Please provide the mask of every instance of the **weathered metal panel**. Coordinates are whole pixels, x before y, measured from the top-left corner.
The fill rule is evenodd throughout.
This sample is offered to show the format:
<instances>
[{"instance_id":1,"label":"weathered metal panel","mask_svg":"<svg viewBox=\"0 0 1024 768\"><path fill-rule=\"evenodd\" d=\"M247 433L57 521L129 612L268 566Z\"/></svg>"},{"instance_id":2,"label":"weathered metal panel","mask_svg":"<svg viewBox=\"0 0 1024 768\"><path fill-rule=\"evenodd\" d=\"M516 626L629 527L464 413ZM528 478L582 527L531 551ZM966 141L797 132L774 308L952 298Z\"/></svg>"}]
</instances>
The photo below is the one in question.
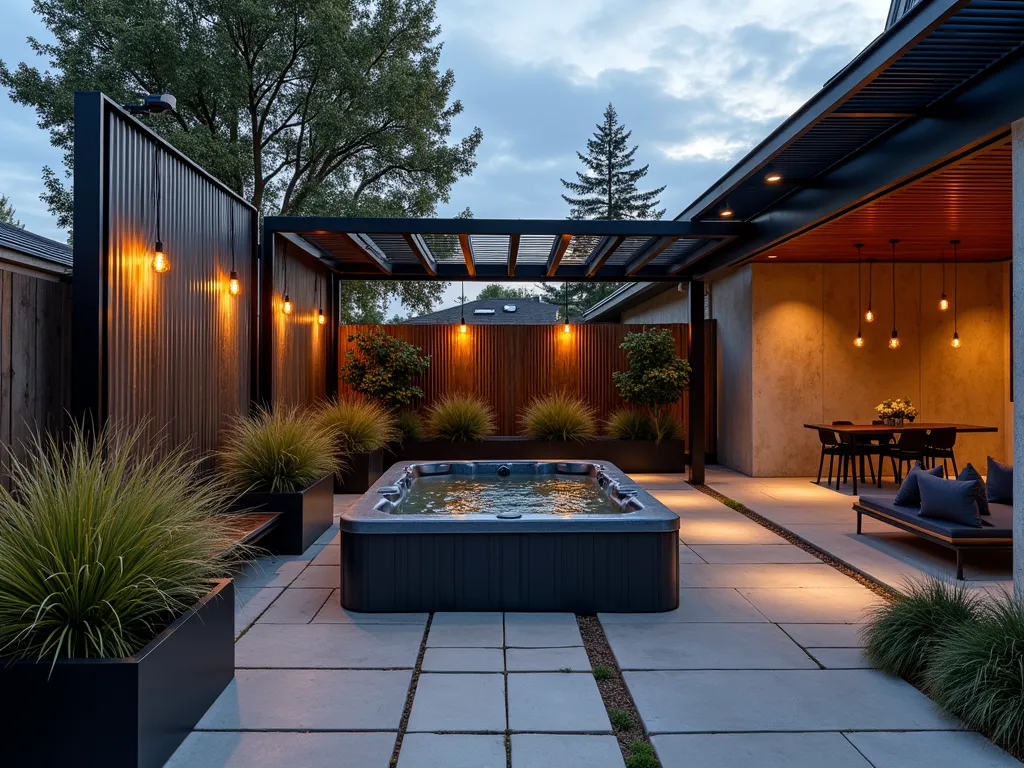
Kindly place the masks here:
<instances>
[{"instance_id":1,"label":"weathered metal panel","mask_svg":"<svg viewBox=\"0 0 1024 768\"><path fill-rule=\"evenodd\" d=\"M165 434L168 446L188 445L202 454L216 449L231 418L248 412L251 390L251 304L248 293L257 289L253 272L253 209L117 109L108 108L105 121L108 164L105 181L106 286L101 292L105 308L105 417L114 424L143 425L153 444ZM158 274L153 268L154 244L159 237L164 244L171 270ZM231 296L227 285L232 267L239 273L242 294Z\"/></svg>"}]
</instances>

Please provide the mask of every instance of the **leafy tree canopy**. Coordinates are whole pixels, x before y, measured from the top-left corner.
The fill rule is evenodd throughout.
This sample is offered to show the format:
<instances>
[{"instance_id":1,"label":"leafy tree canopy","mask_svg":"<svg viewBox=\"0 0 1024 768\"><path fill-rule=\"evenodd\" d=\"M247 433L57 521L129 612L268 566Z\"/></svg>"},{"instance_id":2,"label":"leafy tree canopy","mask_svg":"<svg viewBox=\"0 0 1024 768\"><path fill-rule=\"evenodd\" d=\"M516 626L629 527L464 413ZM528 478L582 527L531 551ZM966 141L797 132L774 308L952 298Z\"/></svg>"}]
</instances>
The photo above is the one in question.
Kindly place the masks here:
<instances>
[{"instance_id":1,"label":"leafy tree canopy","mask_svg":"<svg viewBox=\"0 0 1024 768\"><path fill-rule=\"evenodd\" d=\"M639 191L637 185L648 173L649 165L633 168L635 154L639 146L628 147L631 134L619 121L614 105L609 104L604 114L603 122L597 125L595 134L587 142L587 154L576 152L586 171L576 173L577 181L560 180L572 196L563 194L563 198L571 207L570 217L576 219L661 219L666 209L658 209L660 194L665 190L665 186L646 192Z\"/></svg>"},{"instance_id":2,"label":"leafy tree canopy","mask_svg":"<svg viewBox=\"0 0 1024 768\"><path fill-rule=\"evenodd\" d=\"M52 144L64 150L64 174L44 167L45 200L63 228L71 230L73 201L69 183L72 167L73 95L76 90L102 90L119 103L138 103L146 93L169 92L177 96L177 112L145 117L144 122L268 215L430 216L457 179L472 172L482 135L479 128L460 138L452 136L452 121L464 108L451 97L455 73L438 69L441 47L433 0L36 0L34 7L56 42L29 41L44 63L42 67L0 61L0 81L14 101L35 108L40 127L49 131ZM372 317L383 296L411 301L416 312L441 293L433 283L430 289L361 284L351 291L359 319Z\"/></svg>"},{"instance_id":3,"label":"leafy tree canopy","mask_svg":"<svg viewBox=\"0 0 1024 768\"><path fill-rule=\"evenodd\" d=\"M10 202L8 197L4 195L0 195L0 222L20 228L24 228L22 222L15 217L15 210Z\"/></svg>"},{"instance_id":4,"label":"leafy tree canopy","mask_svg":"<svg viewBox=\"0 0 1024 768\"><path fill-rule=\"evenodd\" d=\"M486 285L481 291L478 296L479 299L496 299L529 300L535 298L539 295L536 292L528 288L511 285L494 283Z\"/></svg>"},{"instance_id":5,"label":"leafy tree canopy","mask_svg":"<svg viewBox=\"0 0 1024 768\"><path fill-rule=\"evenodd\" d=\"M408 405L423 397L423 390L413 382L428 371L431 357L423 355L420 348L375 329L370 332L349 336L347 341L356 343L356 350L347 350L342 370L342 378L358 393L378 402L392 410Z\"/></svg>"}]
</instances>

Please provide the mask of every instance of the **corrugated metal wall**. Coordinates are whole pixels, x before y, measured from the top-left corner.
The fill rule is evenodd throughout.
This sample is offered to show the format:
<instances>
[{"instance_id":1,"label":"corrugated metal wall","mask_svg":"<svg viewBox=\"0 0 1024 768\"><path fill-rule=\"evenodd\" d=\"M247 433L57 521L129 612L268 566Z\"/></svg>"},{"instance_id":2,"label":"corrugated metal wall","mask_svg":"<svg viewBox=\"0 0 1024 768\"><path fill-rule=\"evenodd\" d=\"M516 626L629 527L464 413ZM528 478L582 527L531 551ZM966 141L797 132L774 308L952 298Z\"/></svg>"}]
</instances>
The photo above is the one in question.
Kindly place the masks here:
<instances>
[{"instance_id":1,"label":"corrugated metal wall","mask_svg":"<svg viewBox=\"0 0 1024 768\"><path fill-rule=\"evenodd\" d=\"M346 352L356 346L348 337L377 328L419 347L431 358L431 366L420 386L425 390L425 406L448 392L470 392L487 401L496 411L499 434L514 435L520 433L518 414L533 397L565 389L578 395L598 411L599 419L604 420L615 410L625 406L613 382L611 372L627 368L626 354L619 346L627 334L650 326L614 324L573 325L569 334L564 333L561 325L469 325L467 334L460 333L458 326L410 325L376 326L344 325L339 330L339 361L343 368ZM713 358L708 366L706 436L706 451L714 452L715 365ZM688 326L684 324L658 325L670 329L675 337L677 354L688 357ZM708 354L714 356L714 321L707 321ZM686 422L687 395L675 411ZM339 381L339 392L343 394L352 391L344 381Z\"/></svg>"},{"instance_id":2,"label":"corrugated metal wall","mask_svg":"<svg viewBox=\"0 0 1024 768\"><path fill-rule=\"evenodd\" d=\"M327 294L329 282L326 267L316 265L311 257L292 244L279 240L275 247L273 259L273 293L270 305L273 373L272 398L274 406L306 406L324 398L326 394L328 341L331 315ZM283 312L283 300L286 292L289 296L294 310L289 316ZM318 324L318 310L322 306L328 321L323 325Z\"/></svg>"},{"instance_id":3,"label":"corrugated metal wall","mask_svg":"<svg viewBox=\"0 0 1024 768\"><path fill-rule=\"evenodd\" d=\"M9 488L8 461L10 454L24 458L25 448L36 431L56 433L65 427L70 400L70 369L71 286L68 282L0 269L0 468L0 483Z\"/></svg>"},{"instance_id":4,"label":"corrugated metal wall","mask_svg":"<svg viewBox=\"0 0 1024 768\"><path fill-rule=\"evenodd\" d=\"M130 425L145 423L152 439L165 432L171 445L187 444L201 452L215 450L231 417L248 412L251 391L251 297L256 287L252 267L254 211L193 167L162 147L130 119L110 109L106 113L108 152L106 227L108 268L106 295L106 414L111 422ZM172 268L161 275L152 269L154 243L157 238L157 174L160 180L161 236ZM232 265L232 238L235 268L241 280L242 295L229 295L228 280Z\"/></svg>"}]
</instances>

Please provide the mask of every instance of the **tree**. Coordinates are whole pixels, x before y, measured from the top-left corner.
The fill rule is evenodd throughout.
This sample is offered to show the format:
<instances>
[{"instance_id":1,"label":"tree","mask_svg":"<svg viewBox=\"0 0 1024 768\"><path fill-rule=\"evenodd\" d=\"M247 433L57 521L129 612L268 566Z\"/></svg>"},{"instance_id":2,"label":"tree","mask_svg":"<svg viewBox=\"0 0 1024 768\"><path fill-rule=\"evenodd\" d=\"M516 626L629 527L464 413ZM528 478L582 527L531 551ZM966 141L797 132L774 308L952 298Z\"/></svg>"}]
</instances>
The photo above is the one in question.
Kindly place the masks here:
<instances>
[{"instance_id":1,"label":"tree","mask_svg":"<svg viewBox=\"0 0 1024 768\"><path fill-rule=\"evenodd\" d=\"M140 119L267 215L430 216L457 179L472 172L482 133L476 128L462 138L452 138L452 121L464 108L451 97L455 73L438 69L441 47L433 0L108 0L84 3L79 0L37 0L35 7L55 39L54 44L29 39L34 51L46 61L42 69L22 63L13 69L0 60L0 82L16 102L36 108L40 127L49 131L52 144L64 150L64 174L44 167L44 198L62 228L71 229L73 200L68 183L72 171L73 95L76 90L101 90L120 103L138 103L146 93L171 92L177 96L177 111ZM349 294L366 293L357 315L372 316L383 296L429 301L434 289L407 289L362 283Z\"/></svg>"},{"instance_id":2,"label":"tree","mask_svg":"<svg viewBox=\"0 0 1024 768\"><path fill-rule=\"evenodd\" d=\"M423 354L420 348L375 329L369 332L349 336L347 341L356 343L356 350L347 350L342 370L342 378L358 393L378 402L392 410L411 404L424 396L423 390L412 382L427 372L430 364L430 357Z\"/></svg>"},{"instance_id":3,"label":"tree","mask_svg":"<svg viewBox=\"0 0 1024 768\"><path fill-rule=\"evenodd\" d=\"M567 293L568 297L569 318L578 318L588 309L617 290L626 283L601 281L590 281L586 282L571 282L556 286L545 283L541 287L541 297L543 301L564 307ZM559 315L564 315L564 309Z\"/></svg>"},{"instance_id":4,"label":"tree","mask_svg":"<svg viewBox=\"0 0 1024 768\"><path fill-rule=\"evenodd\" d=\"M649 165L633 169L634 157L639 146L627 147L632 133L619 123L615 107L610 103L604 113L604 121L596 126L597 130L592 138L587 140L587 154L577 153L587 172L577 172L577 182L572 182L561 179L562 184L575 196L561 195L571 207L570 219L659 219L665 214L665 209L657 209L659 198L665 187L645 192L638 191L636 184L648 174Z\"/></svg>"},{"instance_id":5,"label":"tree","mask_svg":"<svg viewBox=\"0 0 1024 768\"><path fill-rule=\"evenodd\" d=\"M0 223L6 224L24 229L22 222L15 217L15 210L10 202L8 197L4 195L0 195Z\"/></svg>"},{"instance_id":6,"label":"tree","mask_svg":"<svg viewBox=\"0 0 1024 768\"><path fill-rule=\"evenodd\" d=\"M480 299L498 299L521 300L530 300L538 297L537 293L527 288L496 283L485 285L477 297Z\"/></svg>"},{"instance_id":7,"label":"tree","mask_svg":"<svg viewBox=\"0 0 1024 768\"><path fill-rule=\"evenodd\" d=\"M660 442L668 421L665 417L667 408L677 402L688 387L691 370L688 361L679 357L675 351L675 342L671 331L664 329L653 329L643 332L627 334L620 348L626 351L629 366L629 370L612 372L613 380L625 402L645 408L656 424L656 439Z\"/></svg>"}]
</instances>

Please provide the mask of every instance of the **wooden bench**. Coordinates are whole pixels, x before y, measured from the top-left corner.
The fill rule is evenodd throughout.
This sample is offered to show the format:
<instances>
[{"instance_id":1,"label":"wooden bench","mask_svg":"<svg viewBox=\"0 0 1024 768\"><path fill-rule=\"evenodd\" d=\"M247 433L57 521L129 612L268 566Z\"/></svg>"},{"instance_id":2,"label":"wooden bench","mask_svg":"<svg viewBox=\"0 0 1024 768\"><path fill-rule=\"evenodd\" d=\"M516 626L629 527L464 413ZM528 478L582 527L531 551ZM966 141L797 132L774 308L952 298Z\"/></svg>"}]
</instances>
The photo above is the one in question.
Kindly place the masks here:
<instances>
[{"instance_id":1,"label":"wooden bench","mask_svg":"<svg viewBox=\"0 0 1024 768\"><path fill-rule=\"evenodd\" d=\"M236 536L235 545L254 545L273 531L280 522L283 513L271 513L254 512L233 515L231 527Z\"/></svg>"}]
</instances>

